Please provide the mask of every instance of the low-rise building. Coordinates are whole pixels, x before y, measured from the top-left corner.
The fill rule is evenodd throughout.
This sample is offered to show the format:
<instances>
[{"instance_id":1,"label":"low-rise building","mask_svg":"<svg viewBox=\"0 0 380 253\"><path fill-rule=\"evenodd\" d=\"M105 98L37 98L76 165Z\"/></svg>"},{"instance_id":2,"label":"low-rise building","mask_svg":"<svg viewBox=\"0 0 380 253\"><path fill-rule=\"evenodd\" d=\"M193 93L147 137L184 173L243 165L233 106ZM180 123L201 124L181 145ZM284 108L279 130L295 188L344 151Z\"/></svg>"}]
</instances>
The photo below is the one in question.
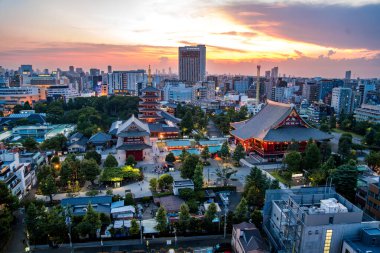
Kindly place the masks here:
<instances>
[{"instance_id":1,"label":"low-rise building","mask_svg":"<svg viewBox=\"0 0 380 253\"><path fill-rule=\"evenodd\" d=\"M341 253L380 253L380 229L378 228L371 228L369 229L362 229L360 236L361 237L350 239L344 240L342 249Z\"/></svg>"},{"instance_id":2,"label":"low-rise building","mask_svg":"<svg viewBox=\"0 0 380 253\"><path fill-rule=\"evenodd\" d=\"M178 180L174 181L173 186L173 191L174 195L179 195L179 191L182 189L190 189L194 190L194 184L192 180L188 179L189 180Z\"/></svg>"},{"instance_id":3,"label":"low-rise building","mask_svg":"<svg viewBox=\"0 0 380 253\"><path fill-rule=\"evenodd\" d=\"M378 124L380 123L380 105L374 105L362 104L361 108L357 108L354 112L354 116L357 121L366 121Z\"/></svg>"},{"instance_id":4,"label":"low-rise building","mask_svg":"<svg viewBox=\"0 0 380 253\"><path fill-rule=\"evenodd\" d=\"M261 236L260 232L255 225L251 223L244 222L242 223L233 225L232 238L231 244L233 249L235 253L269 253L268 248Z\"/></svg>"},{"instance_id":5,"label":"low-rise building","mask_svg":"<svg viewBox=\"0 0 380 253\"><path fill-rule=\"evenodd\" d=\"M336 192L333 188L325 187L306 187L297 189L266 190L265 203L263 211L263 228L269 239L270 243L271 249L280 252L306 252L310 253L329 252L340 252L344 240L358 236L362 229L379 228L380 221L376 221L367 216L357 207Z\"/></svg>"},{"instance_id":6,"label":"low-rise building","mask_svg":"<svg viewBox=\"0 0 380 253\"><path fill-rule=\"evenodd\" d=\"M65 208L70 208L72 214L77 216L81 216L86 214L88 205L91 204L95 212L102 213L107 214L105 215L110 215L111 211L112 196L108 195L104 196L84 197L66 198L61 200L61 206Z\"/></svg>"}]
</instances>

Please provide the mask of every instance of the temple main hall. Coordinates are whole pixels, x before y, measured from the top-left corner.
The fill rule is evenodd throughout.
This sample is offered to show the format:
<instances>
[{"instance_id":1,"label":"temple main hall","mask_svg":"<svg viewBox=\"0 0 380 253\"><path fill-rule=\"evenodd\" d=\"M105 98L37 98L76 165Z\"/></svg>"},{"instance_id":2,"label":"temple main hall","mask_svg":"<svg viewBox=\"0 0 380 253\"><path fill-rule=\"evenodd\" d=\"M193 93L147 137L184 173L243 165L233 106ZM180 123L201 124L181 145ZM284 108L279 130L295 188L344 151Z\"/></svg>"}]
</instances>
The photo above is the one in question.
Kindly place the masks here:
<instances>
[{"instance_id":1,"label":"temple main hall","mask_svg":"<svg viewBox=\"0 0 380 253\"><path fill-rule=\"evenodd\" d=\"M231 123L232 129L231 134L235 139L235 143L241 143L247 152L253 152L260 156L263 160L272 161L283 157L288 150L288 146L293 143L298 143L300 153L304 151L309 140L311 139L317 142L326 141L330 140L332 137L330 134L323 132L311 126L301 118L293 105L276 102L269 100L268 99L262 110L257 114L246 121Z\"/></svg>"}]
</instances>

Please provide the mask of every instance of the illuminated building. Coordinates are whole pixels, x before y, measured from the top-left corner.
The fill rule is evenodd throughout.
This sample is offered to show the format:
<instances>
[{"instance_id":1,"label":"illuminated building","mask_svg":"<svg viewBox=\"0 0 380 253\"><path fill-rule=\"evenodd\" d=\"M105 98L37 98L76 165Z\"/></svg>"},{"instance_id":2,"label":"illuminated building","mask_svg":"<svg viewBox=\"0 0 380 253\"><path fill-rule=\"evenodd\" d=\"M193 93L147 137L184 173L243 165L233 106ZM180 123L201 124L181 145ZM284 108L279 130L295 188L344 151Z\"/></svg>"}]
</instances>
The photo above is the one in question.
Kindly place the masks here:
<instances>
[{"instance_id":1,"label":"illuminated building","mask_svg":"<svg viewBox=\"0 0 380 253\"><path fill-rule=\"evenodd\" d=\"M308 125L300 116L296 110L292 105L267 100L267 103L260 112L248 120L231 124L234 129L231 131L231 135L235 137L235 141L241 143L247 152L255 152L261 157L266 160L275 160L282 157L288 150L288 146L296 141L299 147L299 151L304 151L309 140L311 139L315 141L323 141L331 139L332 136Z\"/></svg>"},{"instance_id":2,"label":"illuminated building","mask_svg":"<svg viewBox=\"0 0 380 253\"><path fill-rule=\"evenodd\" d=\"M195 46L191 46L179 47L179 53L178 51L179 61L179 79L185 81L194 83L200 81L204 81L206 74L206 47L203 45L199 45Z\"/></svg>"}]
</instances>

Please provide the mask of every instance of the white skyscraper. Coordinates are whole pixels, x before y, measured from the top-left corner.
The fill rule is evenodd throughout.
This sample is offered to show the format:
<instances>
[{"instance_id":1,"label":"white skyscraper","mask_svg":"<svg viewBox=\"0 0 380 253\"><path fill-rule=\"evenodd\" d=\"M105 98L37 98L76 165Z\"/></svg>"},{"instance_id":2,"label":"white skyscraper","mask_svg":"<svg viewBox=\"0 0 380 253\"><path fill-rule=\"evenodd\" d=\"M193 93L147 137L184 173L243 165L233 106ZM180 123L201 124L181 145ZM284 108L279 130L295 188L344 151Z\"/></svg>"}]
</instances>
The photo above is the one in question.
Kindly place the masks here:
<instances>
[{"instance_id":1,"label":"white skyscraper","mask_svg":"<svg viewBox=\"0 0 380 253\"><path fill-rule=\"evenodd\" d=\"M347 114L351 112L352 110L352 91L350 88L336 87L337 88L333 88L332 93L331 107L333 107L335 111L336 114Z\"/></svg>"}]
</instances>

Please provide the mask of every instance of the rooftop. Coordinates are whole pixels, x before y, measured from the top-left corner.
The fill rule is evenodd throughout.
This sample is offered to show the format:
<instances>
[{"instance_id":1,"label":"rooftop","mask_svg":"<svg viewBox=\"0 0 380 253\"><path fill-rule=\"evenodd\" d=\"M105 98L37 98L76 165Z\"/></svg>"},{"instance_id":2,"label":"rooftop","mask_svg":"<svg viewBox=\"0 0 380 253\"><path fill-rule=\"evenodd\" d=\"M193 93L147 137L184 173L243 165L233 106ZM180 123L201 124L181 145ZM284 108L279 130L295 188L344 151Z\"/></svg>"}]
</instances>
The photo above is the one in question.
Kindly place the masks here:
<instances>
[{"instance_id":1,"label":"rooftop","mask_svg":"<svg viewBox=\"0 0 380 253\"><path fill-rule=\"evenodd\" d=\"M166 146L171 147L183 147L190 146L191 144L189 140L168 140L170 141L166 141Z\"/></svg>"}]
</instances>

